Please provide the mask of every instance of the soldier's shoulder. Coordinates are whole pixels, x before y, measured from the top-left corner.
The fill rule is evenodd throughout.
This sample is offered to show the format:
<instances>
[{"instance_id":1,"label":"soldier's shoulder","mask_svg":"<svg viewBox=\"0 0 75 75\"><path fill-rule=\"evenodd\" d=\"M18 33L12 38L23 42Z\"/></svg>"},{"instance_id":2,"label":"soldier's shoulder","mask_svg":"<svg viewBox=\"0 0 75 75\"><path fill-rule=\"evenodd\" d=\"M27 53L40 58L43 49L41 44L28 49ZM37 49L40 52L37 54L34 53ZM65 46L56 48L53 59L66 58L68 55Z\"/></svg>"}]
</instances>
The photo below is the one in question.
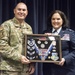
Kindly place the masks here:
<instances>
[{"instance_id":1,"label":"soldier's shoulder","mask_svg":"<svg viewBox=\"0 0 75 75\"><path fill-rule=\"evenodd\" d=\"M4 37L3 36L3 31L4 29L1 25L0 28L0 38Z\"/></svg>"},{"instance_id":2,"label":"soldier's shoulder","mask_svg":"<svg viewBox=\"0 0 75 75\"><path fill-rule=\"evenodd\" d=\"M3 29L3 28L0 24L0 31L4 30Z\"/></svg>"},{"instance_id":3,"label":"soldier's shoulder","mask_svg":"<svg viewBox=\"0 0 75 75\"><path fill-rule=\"evenodd\" d=\"M11 22L12 24L12 20L10 19L5 21L0 25L4 26L5 25L9 25Z\"/></svg>"}]
</instances>

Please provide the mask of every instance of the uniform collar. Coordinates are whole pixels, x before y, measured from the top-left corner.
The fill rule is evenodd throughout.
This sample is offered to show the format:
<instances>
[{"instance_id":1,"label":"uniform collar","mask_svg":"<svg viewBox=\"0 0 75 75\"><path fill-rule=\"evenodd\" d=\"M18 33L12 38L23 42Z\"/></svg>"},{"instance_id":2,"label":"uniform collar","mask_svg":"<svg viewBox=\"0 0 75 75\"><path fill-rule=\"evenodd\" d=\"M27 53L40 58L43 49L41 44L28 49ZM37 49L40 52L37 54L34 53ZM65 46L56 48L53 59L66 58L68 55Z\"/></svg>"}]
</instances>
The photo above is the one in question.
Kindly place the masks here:
<instances>
[{"instance_id":1,"label":"uniform collar","mask_svg":"<svg viewBox=\"0 0 75 75\"><path fill-rule=\"evenodd\" d=\"M57 28L57 33L59 34L62 28L61 26L58 30ZM53 32L56 30L53 28L52 31Z\"/></svg>"},{"instance_id":2,"label":"uniform collar","mask_svg":"<svg viewBox=\"0 0 75 75\"><path fill-rule=\"evenodd\" d=\"M12 19L15 24L14 23L15 27L20 27L24 26L24 22L25 24L24 20L21 24L15 17Z\"/></svg>"}]
</instances>

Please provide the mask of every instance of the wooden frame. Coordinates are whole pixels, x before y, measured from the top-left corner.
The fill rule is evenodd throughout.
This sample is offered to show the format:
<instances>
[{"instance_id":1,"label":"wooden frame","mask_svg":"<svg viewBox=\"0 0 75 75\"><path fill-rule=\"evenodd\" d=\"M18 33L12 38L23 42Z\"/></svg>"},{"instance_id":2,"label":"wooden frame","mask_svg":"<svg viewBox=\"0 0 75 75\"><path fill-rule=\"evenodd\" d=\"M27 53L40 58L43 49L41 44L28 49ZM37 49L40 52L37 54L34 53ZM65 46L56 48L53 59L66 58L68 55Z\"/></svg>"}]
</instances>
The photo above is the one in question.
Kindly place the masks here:
<instances>
[{"instance_id":1,"label":"wooden frame","mask_svg":"<svg viewBox=\"0 0 75 75\"><path fill-rule=\"evenodd\" d=\"M32 62L59 62L60 61L62 57L61 46L61 39L59 35L52 35L38 34L27 34L29 35L25 35L25 56Z\"/></svg>"}]
</instances>

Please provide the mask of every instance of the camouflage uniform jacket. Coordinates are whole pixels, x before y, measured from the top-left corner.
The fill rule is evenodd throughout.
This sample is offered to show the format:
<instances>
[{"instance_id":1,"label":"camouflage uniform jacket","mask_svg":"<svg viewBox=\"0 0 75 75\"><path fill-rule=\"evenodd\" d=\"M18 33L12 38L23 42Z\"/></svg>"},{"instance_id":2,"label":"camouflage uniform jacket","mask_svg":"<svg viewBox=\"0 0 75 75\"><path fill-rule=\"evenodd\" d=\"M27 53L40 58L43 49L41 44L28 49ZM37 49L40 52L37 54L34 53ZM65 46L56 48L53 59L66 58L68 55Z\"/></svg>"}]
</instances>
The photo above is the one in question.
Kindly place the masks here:
<instances>
[{"instance_id":1,"label":"camouflage uniform jacket","mask_svg":"<svg viewBox=\"0 0 75 75\"><path fill-rule=\"evenodd\" d=\"M24 50L25 52L24 47L24 35L27 34L32 34L32 28L29 26L31 25L29 25L25 22L23 22L20 26L20 24L15 17L14 18L4 22L0 27L0 53L1 57L0 62L0 70L4 70L15 71L20 71L24 68L22 67L27 67L28 65L27 64L23 65L22 65L20 61L21 57L21 55L24 55Z\"/></svg>"}]
</instances>

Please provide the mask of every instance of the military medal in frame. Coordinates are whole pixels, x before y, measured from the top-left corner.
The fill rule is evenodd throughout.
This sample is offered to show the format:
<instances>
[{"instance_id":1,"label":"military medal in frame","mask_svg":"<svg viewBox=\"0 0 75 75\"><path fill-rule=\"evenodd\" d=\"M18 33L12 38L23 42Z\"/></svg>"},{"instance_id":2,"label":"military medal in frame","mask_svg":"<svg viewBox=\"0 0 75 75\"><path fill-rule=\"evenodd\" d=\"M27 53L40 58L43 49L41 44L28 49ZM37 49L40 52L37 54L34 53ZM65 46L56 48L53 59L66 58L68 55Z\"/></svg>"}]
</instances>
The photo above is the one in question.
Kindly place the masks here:
<instances>
[{"instance_id":1,"label":"military medal in frame","mask_svg":"<svg viewBox=\"0 0 75 75\"><path fill-rule=\"evenodd\" d=\"M27 34L29 35L25 35L25 56L32 62L59 62L60 61L62 57L61 46L61 40L59 35L52 35L38 34Z\"/></svg>"}]
</instances>

